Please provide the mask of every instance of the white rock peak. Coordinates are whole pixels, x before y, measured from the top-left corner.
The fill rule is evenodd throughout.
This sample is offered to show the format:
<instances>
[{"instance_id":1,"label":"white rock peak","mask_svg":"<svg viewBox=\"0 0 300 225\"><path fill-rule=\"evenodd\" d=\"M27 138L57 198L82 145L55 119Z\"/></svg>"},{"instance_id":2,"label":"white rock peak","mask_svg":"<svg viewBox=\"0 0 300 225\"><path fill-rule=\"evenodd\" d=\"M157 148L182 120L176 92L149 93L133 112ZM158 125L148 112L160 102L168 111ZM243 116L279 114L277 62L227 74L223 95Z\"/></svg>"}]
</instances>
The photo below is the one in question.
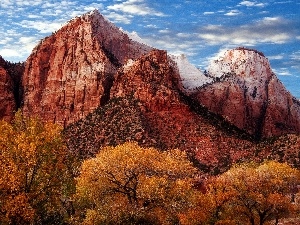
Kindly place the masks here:
<instances>
[{"instance_id":1,"label":"white rock peak","mask_svg":"<svg viewBox=\"0 0 300 225\"><path fill-rule=\"evenodd\" d=\"M224 54L224 56L216 60L212 61L208 67L208 72L210 76L216 77L220 77L228 73L235 74L241 76L245 78L263 77L272 74L268 59L261 53L255 50L244 48L235 48L237 49L227 50Z\"/></svg>"}]
</instances>

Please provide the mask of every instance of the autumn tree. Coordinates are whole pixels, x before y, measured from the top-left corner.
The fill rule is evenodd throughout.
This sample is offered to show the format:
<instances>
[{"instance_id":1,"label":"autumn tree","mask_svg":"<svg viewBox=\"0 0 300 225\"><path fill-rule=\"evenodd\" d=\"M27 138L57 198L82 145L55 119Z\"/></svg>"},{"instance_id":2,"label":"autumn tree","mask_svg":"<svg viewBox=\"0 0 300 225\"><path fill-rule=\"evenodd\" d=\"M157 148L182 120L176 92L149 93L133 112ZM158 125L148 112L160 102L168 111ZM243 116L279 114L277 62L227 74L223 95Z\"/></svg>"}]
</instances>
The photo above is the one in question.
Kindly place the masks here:
<instances>
[{"instance_id":1,"label":"autumn tree","mask_svg":"<svg viewBox=\"0 0 300 225\"><path fill-rule=\"evenodd\" d=\"M162 152L153 148L143 148L132 142L130 142L114 147L106 147L100 150L96 157L83 162L80 174L77 180L77 196L79 211L83 213L83 224L172 224L178 222L178 213L183 211L191 205L189 199L193 193L192 184L193 177L198 172L190 163L185 153L178 150L174 150Z\"/></svg>"},{"instance_id":2,"label":"autumn tree","mask_svg":"<svg viewBox=\"0 0 300 225\"><path fill-rule=\"evenodd\" d=\"M245 164L234 167L225 173L213 179L208 186L207 196L210 196L211 202L211 206L213 206L210 220L211 224L226 224L227 221L230 224L240 224L241 222L253 225L259 224L260 225L264 224L268 221L275 220L277 223L280 218L286 218L295 210L295 206L291 199L291 190L300 182L299 177L299 171L284 163L280 163L273 161L269 161L260 165L252 164Z\"/></svg>"},{"instance_id":3,"label":"autumn tree","mask_svg":"<svg viewBox=\"0 0 300 225\"><path fill-rule=\"evenodd\" d=\"M11 124L4 121L0 121L0 162L1 166L0 175L0 218L1 224L54 224L63 219L62 206L62 202L67 200L67 192L72 180L68 172L68 165L69 159L61 134L61 128L55 124L49 123L44 123L37 119L31 118L25 118L19 111L15 116L14 120Z\"/></svg>"}]
</instances>

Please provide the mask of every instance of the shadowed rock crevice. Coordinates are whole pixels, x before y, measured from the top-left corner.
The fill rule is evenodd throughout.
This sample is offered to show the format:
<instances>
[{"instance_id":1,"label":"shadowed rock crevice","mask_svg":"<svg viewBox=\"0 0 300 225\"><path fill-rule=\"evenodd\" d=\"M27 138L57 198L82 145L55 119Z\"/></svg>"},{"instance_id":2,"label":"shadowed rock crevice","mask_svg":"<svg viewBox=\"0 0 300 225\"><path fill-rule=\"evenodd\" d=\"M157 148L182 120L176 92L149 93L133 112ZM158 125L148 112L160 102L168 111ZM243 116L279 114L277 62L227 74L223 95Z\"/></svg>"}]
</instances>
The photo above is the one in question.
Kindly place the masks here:
<instances>
[{"instance_id":1,"label":"shadowed rock crevice","mask_svg":"<svg viewBox=\"0 0 300 225\"><path fill-rule=\"evenodd\" d=\"M106 76L106 78L102 81L102 85L104 89L103 95L101 96L100 101L100 106L102 106L106 104L110 99L110 92L114 82L114 78L111 74L111 76Z\"/></svg>"},{"instance_id":2,"label":"shadowed rock crevice","mask_svg":"<svg viewBox=\"0 0 300 225\"><path fill-rule=\"evenodd\" d=\"M6 61L0 56L0 103L1 101L0 108L0 119L4 119L8 121L12 119L14 114L21 105L22 100L21 95L22 92L21 79L24 69L24 63L13 63Z\"/></svg>"}]
</instances>

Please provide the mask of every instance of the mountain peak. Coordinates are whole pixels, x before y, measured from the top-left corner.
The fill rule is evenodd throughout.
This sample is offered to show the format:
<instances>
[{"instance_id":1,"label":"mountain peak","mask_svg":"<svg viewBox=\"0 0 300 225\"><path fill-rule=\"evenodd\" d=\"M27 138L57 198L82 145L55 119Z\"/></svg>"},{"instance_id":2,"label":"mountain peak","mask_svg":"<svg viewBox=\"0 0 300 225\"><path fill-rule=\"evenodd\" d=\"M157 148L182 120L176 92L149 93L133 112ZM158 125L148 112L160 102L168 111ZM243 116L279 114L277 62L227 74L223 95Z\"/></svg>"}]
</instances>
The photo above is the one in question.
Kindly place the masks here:
<instances>
[{"instance_id":1,"label":"mountain peak","mask_svg":"<svg viewBox=\"0 0 300 225\"><path fill-rule=\"evenodd\" d=\"M223 56L216 60L212 61L208 68L208 73L210 77L214 77L214 82L199 90L195 97L199 103L205 106L210 110L222 116L239 128L246 131L257 139L290 133L300 133L300 109L299 105L278 79L272 70L268 59L259 51L242 47L229 50L225 52Z\"/></svg>"},{"instance_id":2,"label":"mountain peak","mask_svg":"<svg viewBox=\"0 0 300 225\"><path fill-rule=\"evenodd\" d=\"M241 51L245 51L243 52L248 51L250 51L251 53L251 51L260 55L263 57L265 57L265 55L261 52L255 49L253 49L245 47L238 47L234 49L231 51L236 51L234 50Z\"/></svg>"},{"instance_id":3,"label":"mountain peak","mask_svg":"<svg viewBox=\"0 0 300 225\"><path fill-rule=\"evenodd\" d=\"M24 90L24 104L23 111L27 114L36 114L46 120L51 120L61 124L66 125L84 117L88 113L100 105L105 104L109 97L109 91L115 74L117 70L130 60L135 60L152 50L152 48L141 43L131 40L128 36L112 23L103 17L97 9L71 20L63 27L52 35L42 41L34 50L27 60L26 66L23 78Z\"/></svg>"},{"instance_id":4,"label":"mountain peak","mask_svg":"<svg viewBox=\"0 0 300 225\"><path fill-rule=\"evenodd\" d=\"M256 50L241 47L233 49L228 50L218 59L211 62L208 68L208 73L212 76L220 78L227 74L235 74L239 76L244 76L250 79L259 79L263 77L268 80L273 73L271 69L270 64L268 60L264 55L264 54Z\"/></svg>"}]
</instances>

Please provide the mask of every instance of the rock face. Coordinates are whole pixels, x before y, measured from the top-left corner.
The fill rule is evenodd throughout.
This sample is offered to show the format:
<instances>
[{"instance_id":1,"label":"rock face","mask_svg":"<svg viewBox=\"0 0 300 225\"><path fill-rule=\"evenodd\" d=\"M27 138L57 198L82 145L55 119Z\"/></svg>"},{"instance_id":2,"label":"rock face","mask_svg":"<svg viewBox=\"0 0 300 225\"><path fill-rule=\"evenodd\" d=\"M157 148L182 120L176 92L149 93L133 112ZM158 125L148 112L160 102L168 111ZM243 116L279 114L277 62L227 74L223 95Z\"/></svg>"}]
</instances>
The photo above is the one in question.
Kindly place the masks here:
<instances>
[{"instance_id":1,"label":"rock face","mask_svg":"<svg viewBox=\"0 0 300 225\"><path fill-rule=\"evenodd\" d=\"M120 144L126 141L135 141L144 146L153 146L163 150L178 148L187 151L196 164L202 169L216 173L226 169L232 163L253 157L256 152L252 142L253 136L258 139L275 135L300 132L300 103L290 95L272 72L268 61L263 54L253 50L240 48L228 51L222 59L213 62L205 74L190 64L184 56L168 56L167 52L146 46L134 35L129 36L100 15L97 10L70 21L53 35L44 39L33 51L27 61L22 81L23 89L23 111L25 115L36 115L44 119L64 125L66 141L70 150L78 153L81 158L93 156L103 146Z\"/></svg>"},{"instance_id":2,"label":"rock face","mask_svg":"<svg viewBox=\"0 0 300 225\"><path fill-rule=\"evenodd\" d=\"M300 133L300 115L299 102L290 95L272 72L268 61L263 54L253 50L241 48L228 51L222 59L213 62L208 69L208 73L204 74L190 64L184 56L169 56L163 51L149 51L154 49L141 43L135 35L129 36L107 20L96 10L70 21L62 28L49 37L45 38L33 51L26 63L25 71L22 78L23 96L23 111L25 115L37 115L43 119L52 121L66 126L83 118L99 106L103 106L112 97L123 97L129 94L140 100L148 111L156 112L174 109L174 105L182 110L184 105L180 100L179 96L182 92L212 112L221 115L229 122L259 139L265 137L287 133Z\"/></svg>"},{"instance_id":3,"label":"rock face","mask_svg":"<svg viewBox=\"0 0 300 225\"><path fill-rule=\"evenodd\" d=\"M130 60L127 64L120 68L114 77L114 81L110 91L110 97L107 104L99 108L81 120L68 126L65 130L65 135L70 150L79 154L81 158L89 157L98 152L101 146L121 144L125 141L137 141L141 146L154 147L165 150L177 148L187 151L199 166L208 171L224 170L230 163L255 152L246 150L246 146L249 142L245 140L239 140L230 127L221 125L221 120L212 116L207 110L191 108L195 105L188 97L181 94L177 87L181 85L178 70L168 56L166 51L158 50L153 50L136 60ZM238 152L232 149L239 149Z\"/></svg>"},{"instance_id":4,"label":"rock face","mask_svg":"<svg viewBox=\"0 0 300 225\"><path fill-rule=\"evenodd\" d=\"M139 58L138 60L130 62L121 69L116 75L114 81L115 81L110 92L110 97L124 97L128 95L133 95L133 97L140 100L145 106L147 111L164 111L168 110L174 106L180 104L177 88L179 80L179 74L174 71L170 64L166 51L158 50L153 50L148 54Z\"/></svg>"},{"instance_id":5,"label":"rock face","mask_svg":"<svg viewBox=\"0 0 300 225\"><path fill-rule=\"evenodd\" d=\"M17 108L17 106L14 94L14 84L12 79L7 68L7 64L5 60L0 56L0 103L1 101L0 108L0 119L3 119L9 121L11 120Z\"/></svg>"},{"instance_id":6,"label":"rock face","mask_svg":"<svg viewBox=\"0 0 300 225\"><path fill-rule=\"evenodd\" d=\"M35 114L46 120L49 120L61 124L66 125L78 120L97 107L104 104L109 99L109 91L112 85L113 80L113 76L119 68L129 60L134 60L152 49L145 45L132 40L122 31L107 20L95 10L78 18L72 20L66 25L51 36L44 39L40 43L33 51L27 61L24 75L22 81L24 89L23 102L24 100L23 111L26 114Z\"/></svg>"},{"instance_id":7,"label":"rock face","mask_svg":"<svg viewBox=\"0 0 300 225\"><path fill-rule=\"evenodd\" d=\"M263 54L254 50L243 48L239 48L227 51L223 57L211 63L208 69L209 74L216 81L201 88L191 96L199 103L203 105L213 112L223 116L227 120L239 128L246 131L257 139L289 133L300 133L300 102L293 98L276 76L272 71L268 61Z\"/></svg>"}]
</instances>

